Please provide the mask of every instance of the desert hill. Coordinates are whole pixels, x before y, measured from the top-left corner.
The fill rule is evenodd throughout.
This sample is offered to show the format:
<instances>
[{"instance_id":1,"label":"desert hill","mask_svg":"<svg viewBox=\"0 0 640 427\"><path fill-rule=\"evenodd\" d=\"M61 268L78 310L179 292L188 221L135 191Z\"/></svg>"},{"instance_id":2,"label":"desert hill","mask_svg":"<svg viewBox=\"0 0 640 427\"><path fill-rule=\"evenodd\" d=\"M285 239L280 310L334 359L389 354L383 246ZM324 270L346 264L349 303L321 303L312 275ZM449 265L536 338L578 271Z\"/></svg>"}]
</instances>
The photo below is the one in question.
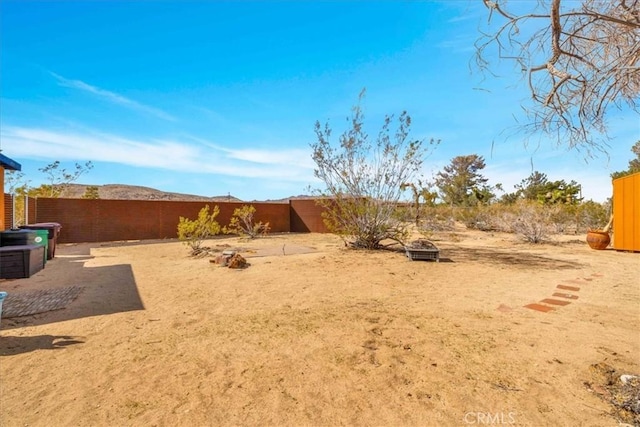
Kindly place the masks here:
<instances>
[{"instance_id":1,"label":"desert hill","mask_svg":"<svg viewBox=\"0 0 640 427\"><path fill-rule=\"evenodd\" d=\"M98 187L98 198L109 200L156 200L179 201L201 201L224 202L249 202L230 195L207 196L179 193L167 192L148 187L120 184L111 184L91 186L84 184L69 184L65 189L61 197L68 198L82 198L85 194L88 187ZM310 198L305 194L276 200L275 199L261 200L260 201L276 203L286 203L291 199Z\"/></svg>"},{"instance_id":2,"label":"desert hill","mask_svg":"<svg viewBox=\"0 0 640 427\"><path fill-rule=\"evenodd\" d=\"M119 184L111 184L94 186L90 186L82 184L70 184L65 190L62 197L69 198L82 198L88 187L97 187L98 191L98 197L101 199L124 200L156 200L179 201L224 201L236 202L243 201L231 195L215 196L211 197L180 193L166 192L149 187Z\"/></svg>"}]
</instances>

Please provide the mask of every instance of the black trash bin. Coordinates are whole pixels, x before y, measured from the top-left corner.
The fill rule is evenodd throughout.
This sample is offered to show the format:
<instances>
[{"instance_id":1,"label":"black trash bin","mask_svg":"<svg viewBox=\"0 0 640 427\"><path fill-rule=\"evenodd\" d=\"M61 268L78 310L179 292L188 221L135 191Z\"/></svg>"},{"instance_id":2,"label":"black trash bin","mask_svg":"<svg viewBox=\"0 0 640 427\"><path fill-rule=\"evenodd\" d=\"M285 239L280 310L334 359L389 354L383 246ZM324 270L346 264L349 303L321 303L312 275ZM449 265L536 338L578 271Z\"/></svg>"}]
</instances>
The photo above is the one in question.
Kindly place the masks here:
<instances>
[{"instance_id":1,"label":"black trash bin","mask_svg":"<svg viewBox=\"0 0 640 427\"><path fill-rule=\"evenodd\" d=\"M46 256L48 248L48 235L47 231L43 230L13 229L11 230L7 230L0 232L0 243L1 247L28 246L38 245L44 247L43 254L43 266L46 262L47 258Z\"/></svg>"},{"instance_id":2,"label":"black trash bin","mask_svg":"<svg viewBox=\"0 0 640 427\"><path fill-rule=\"evenodd\" d=\"M38 233L34 230L18 229L12 229L0 232L0 239L2 246L34 245L39 244L45 245L41 242L40 233Z\"/></svg>"},{"instance_id":3,"label":"black trash bin","mask_svg":"<svg viewBox=\"0 0 640 427\"><path fill-rule=\"evenodd\" d=\"M55 222L49 222L45 223L41 223L29 224L20 226L21 229L34 230L48 230L48 236L47 259L54 259L55 255L57 239L60 233L61 225Z\"/></svg>"}]
</instances>

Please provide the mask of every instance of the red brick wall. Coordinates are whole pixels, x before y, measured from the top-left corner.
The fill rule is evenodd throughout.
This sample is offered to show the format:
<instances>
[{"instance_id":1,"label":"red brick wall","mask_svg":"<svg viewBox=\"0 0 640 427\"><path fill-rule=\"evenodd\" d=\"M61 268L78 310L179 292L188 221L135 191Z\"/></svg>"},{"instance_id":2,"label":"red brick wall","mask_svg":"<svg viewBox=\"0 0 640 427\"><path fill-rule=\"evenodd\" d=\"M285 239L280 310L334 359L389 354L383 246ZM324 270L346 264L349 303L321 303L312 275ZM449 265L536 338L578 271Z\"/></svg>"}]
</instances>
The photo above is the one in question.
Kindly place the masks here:
<instances>
[{"instance_id":1,"label":"red brick wall","mask_svg":"<svg viewBox=\"0 0 640 427\"><path fill-rule=\"evenodd\" d=\"M61 243L92 242L173 238L177 238L177 227L180 217L195 219L203 206L210 205L210 211L216 204L221 211L215 219L223 226L228 224L234 209L248 203L256 208L255 222L269 222L272 232L290 232L290 209L288 203L262 203L192 202L86 199L38 198L35 204L35 218L29 223L56 222L62 226L58 240Z\"/></svg>"}]
</instances>

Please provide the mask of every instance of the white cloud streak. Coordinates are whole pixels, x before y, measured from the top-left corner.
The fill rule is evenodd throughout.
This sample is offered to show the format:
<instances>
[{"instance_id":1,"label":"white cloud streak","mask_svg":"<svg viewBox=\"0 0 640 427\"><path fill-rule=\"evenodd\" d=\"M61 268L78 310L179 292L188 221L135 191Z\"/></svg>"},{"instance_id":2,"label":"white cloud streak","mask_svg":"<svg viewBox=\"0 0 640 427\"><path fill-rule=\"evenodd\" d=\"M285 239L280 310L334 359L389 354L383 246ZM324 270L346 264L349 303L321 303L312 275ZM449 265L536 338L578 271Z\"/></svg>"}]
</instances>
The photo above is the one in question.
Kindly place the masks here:
<instances>
[{"instance_id":1,"label":"white cloud streak","mask_svg":"<svg viewBox=\"0 0 640 427\"><path fill-rule=\"evenodd\" d=\"M120 105L130 109L138 111L155 116L164 120L171 121L176 121L177 119L169 114L159 109L149 106L140 103L113 92L108 91L88 84L80 80L73 80L65 78L55 73L51 72L50 73L57 81L60 86L87 92L106 100L112 103Z\"/></svg>"},{"instance_id":2,"label":"white cloud streak","mask_svg":"<svg viewBox=\"0 0 640 427\"><path fill-rule=\"evenodd\" d=\"M103 133L76 133L34 128L4 126L0 133L5 148L15 158L23 158L78 161L109 162L141 168L154 168L180 172L224 175L236 177L274 179L298 182L307 182L312 176L312 165L303 159L310 159L310 153L300 149L286 150L235 150L220 147L210 143L197 145L185 143L181 141L156 139L145 141L136 140Z\"/></svg>"}]
</instances>

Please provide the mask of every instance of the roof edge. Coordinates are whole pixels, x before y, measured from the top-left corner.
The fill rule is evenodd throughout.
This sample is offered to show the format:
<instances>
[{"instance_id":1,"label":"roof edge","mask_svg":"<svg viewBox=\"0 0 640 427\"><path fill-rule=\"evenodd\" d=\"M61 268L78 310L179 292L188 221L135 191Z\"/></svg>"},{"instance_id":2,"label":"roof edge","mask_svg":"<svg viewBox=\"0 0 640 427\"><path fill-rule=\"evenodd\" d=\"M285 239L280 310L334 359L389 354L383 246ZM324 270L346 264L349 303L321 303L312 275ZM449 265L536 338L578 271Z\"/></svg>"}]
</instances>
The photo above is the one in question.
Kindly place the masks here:
<instances>
[{"instance_id":1,"label":"roof edge","mask_svg":"<svg viewBox=\"0 0 640 427\"><path fill-rule=\"evenodd\" d=\"M7 170L20 171L21 171L21 164L7 157L0 153L0 167L1 167Z\"/></svg>"}]
</instances>

